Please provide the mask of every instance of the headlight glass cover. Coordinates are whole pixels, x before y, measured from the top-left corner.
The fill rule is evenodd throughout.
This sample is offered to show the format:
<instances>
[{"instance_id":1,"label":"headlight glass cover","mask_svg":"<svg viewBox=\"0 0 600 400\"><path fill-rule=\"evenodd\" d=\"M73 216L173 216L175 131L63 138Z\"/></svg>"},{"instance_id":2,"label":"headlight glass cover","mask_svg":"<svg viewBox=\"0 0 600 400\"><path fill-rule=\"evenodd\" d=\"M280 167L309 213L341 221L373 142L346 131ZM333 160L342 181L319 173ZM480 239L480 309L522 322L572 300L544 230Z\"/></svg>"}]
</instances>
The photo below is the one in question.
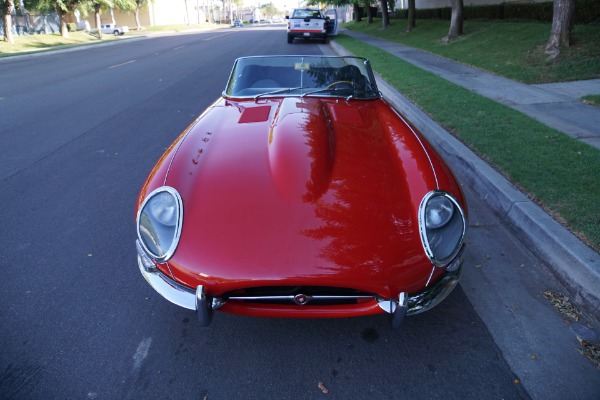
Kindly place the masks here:
<instances>
[{"instance_id":1,"label":"headlight glass cover","mask_svg":"<svg viewBox=\"0 0 600 400\"><path fill-rule=\"evenodd\" d=\"M141 205L138 211L137 222L137 235L144 250L154 259L158 262L165 262L172 257L177 247L181 231L183 215L183 207L181 197L175 189L166 185L155 190L149 194Z\"/></svg>"},{"instance_id":2,"label":"headlight glass cover","mask_svg":"<svg viewBox=\"0 0 600 400\"><path fill-rule=\"evenodd\" d=\"M428 193L423 199L419 208L419 226L421 238L425 252L428 257L435 266L442 267L453 259L460 250L466 231L466 222L464 212L458 202L449 193L442 191L436 190Z\"/></svg>"}]
</instances>

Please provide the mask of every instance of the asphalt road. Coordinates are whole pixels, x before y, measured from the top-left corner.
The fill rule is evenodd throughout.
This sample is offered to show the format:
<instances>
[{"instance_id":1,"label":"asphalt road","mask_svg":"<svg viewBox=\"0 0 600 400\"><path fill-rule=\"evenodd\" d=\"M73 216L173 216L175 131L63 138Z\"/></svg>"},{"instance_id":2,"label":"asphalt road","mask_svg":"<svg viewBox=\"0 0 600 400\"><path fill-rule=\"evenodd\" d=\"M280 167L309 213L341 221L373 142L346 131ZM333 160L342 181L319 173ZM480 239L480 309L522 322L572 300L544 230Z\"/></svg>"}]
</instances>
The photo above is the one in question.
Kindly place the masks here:
<instances>
[{"instance_id":1,"label":"asphalt road","mask_svg":"<svg viewBox=\"0 0 600 400\"><path fill-rule=\"evenodd\" d=\"M235 57L262 54L317 54L329 48L312 43L287 44L282 30L244 28L159 37L65 53L21 58L0 64L0 273L0 398L17 399L67 398L82 399L172 398L183 399L365 399L441 398L464 399L526 399L530 397L520 382L526 374L508 364L503 346L524 341L517 335L502 341L492 335L489 322L479 317L487 311L479 303L477 313L470 302L477 298L477 273L495 257L508 257L511 264L532 266L540 263L521 248L476 199L472 203L470 247L477 252L467 257L466 280L467 294L459 287L444 303L428 313L408 318L400 331L391 331L386 317L331 320L287 320L248 318L217 313L210 328L199 328L192 313L169 303L154 292L137 271L135 252L134 204L138 192L151 167L174 138L222 92ZM526 286L537 296L538 283ZM524 352L525 362L533 362L530 353ZM587 391L576 398L590 398Z\"/></svg>"}]
</instances>

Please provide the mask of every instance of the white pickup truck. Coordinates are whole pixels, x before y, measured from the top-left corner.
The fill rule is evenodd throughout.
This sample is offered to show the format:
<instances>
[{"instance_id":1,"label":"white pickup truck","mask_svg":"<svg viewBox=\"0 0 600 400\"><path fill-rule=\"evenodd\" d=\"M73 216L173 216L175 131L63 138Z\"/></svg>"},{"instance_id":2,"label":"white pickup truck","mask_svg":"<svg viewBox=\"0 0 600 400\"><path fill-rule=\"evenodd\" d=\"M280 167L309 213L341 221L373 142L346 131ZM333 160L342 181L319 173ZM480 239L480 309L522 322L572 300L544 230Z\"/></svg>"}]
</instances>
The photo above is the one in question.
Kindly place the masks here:
<instances>
[{"instance_id":1,"label":"white pickup truck","mask_svg":"<svg viewBox=\"0 0 600 400\"><path fill-rule=\"evenodd\" d=\"M320 10L316 9L303 8L299 9L294 9L290 17L286 16L288 20L287 33L287 39L288 43L293 43L294 38L311 39L315 38L320 39L327 43L329 37L337 34L337 13L335 9L329 10L323 14Z\"/></svg>"},{"instance_id":2,"label":"white pickup truck","mask_svg":"<svg viewBox=\"0 0 600 400\"><path fill-rule=\"evenodd\" d=\"M103 34L112 34L116 36L122 35L127 32L129 31L128 26L118 26L114 24L102 24L100 29Z\"/></svg>"}]
</instances>

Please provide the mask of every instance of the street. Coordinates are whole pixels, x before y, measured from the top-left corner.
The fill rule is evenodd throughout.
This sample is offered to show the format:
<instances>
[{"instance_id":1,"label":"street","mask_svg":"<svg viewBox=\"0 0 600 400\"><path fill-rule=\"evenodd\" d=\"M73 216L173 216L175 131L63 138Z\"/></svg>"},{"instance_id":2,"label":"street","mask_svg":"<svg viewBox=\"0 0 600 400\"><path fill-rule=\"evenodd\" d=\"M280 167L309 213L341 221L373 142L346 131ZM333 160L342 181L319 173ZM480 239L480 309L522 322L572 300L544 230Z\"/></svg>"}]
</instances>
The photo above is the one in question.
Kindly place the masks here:
<instances>
[{"instance_id":1,"label":"street","mask_svg":"<svg viewBox=\"0 0 600 400\"><path fill-rule=\"evenodd\" d=\"M327 320L260 319L217 313L210 328L198 327L195 315L164 300L143 279L136 264L134 210L136 197L150 169L166 148L224 89L233 61L240 56L267 54L320 54L332 50L318 43L286 43L283 29L242 28L160 36L82 50L20 58L0 63L0 271L4 277L0 287L0 398L15 399L69 398L82 399L174 398L181 399L299 399L312 398L359 399L450 398L463 399L594 398L600 391L598 372L576 351L577 339L540 293L557 285L544 273L543 264L522 247L469 189L465 188L470 207L470 230L462 285L434 310L407 319L399 331L391 330L387 317Z\"/></svg>"}]
</instances>

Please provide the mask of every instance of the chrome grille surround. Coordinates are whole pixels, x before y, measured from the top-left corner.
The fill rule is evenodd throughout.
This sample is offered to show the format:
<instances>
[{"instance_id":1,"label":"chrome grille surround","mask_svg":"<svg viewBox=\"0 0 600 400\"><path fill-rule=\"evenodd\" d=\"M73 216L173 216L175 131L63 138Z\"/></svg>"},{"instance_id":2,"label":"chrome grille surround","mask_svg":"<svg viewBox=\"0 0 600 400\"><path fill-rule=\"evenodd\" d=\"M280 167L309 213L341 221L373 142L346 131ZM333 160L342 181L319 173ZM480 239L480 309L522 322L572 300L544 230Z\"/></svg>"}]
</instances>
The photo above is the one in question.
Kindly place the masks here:
<instances>
[{"instance_id":1,"label":"chrome grille surround","mask_svg":"<svg viewBox=\"0 0 600 400\"><path fill-rule=\"evenodd\" d=\"M274 286L272 287L260 287L248 288L225 294L219 297L225 301L238 301L270 304L297 305L301 306L310 305L333 305L356 304L362 299L370 300L374 300L378 297L373 294L352 289L329 287L297 286Z\"/></svg>"}]
</instances>

